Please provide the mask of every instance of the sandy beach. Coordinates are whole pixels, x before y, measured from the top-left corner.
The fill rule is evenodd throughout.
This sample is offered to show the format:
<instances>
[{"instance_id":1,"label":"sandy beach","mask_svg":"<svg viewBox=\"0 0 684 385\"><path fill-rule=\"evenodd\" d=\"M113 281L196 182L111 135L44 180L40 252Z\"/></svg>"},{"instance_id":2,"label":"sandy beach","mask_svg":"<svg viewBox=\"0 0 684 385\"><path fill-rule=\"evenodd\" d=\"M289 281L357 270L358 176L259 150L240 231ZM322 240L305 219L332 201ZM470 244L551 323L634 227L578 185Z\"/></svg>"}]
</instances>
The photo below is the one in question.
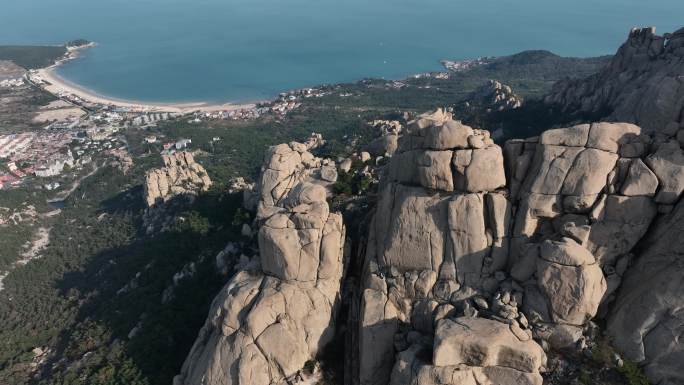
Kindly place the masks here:
<instances>
[{"instance_id":1,"label":"sandy beach","mask_svg":"<svg viewBox=\"0 0 684 385\"><path fill-rule=\"evenodd\" d=\"M65 94L70 94L78 97L87 103L96 104L102 104L120 108L126 108L134 111L151 112L189 113L194 112L208 112L229 111L254 108L255 103L239 104L228 103L222 104L200 102L194 103L154 103L125 100L104 96L73 83L59 76L56 71L59 65L78 56L78 51L92 47L93 45L83 47L70 49L66 58L58 61L52 66L37 70L37 75L45 82L50 83L41 85L43 89L57 96Z\"/></svg>"}]
</instances>

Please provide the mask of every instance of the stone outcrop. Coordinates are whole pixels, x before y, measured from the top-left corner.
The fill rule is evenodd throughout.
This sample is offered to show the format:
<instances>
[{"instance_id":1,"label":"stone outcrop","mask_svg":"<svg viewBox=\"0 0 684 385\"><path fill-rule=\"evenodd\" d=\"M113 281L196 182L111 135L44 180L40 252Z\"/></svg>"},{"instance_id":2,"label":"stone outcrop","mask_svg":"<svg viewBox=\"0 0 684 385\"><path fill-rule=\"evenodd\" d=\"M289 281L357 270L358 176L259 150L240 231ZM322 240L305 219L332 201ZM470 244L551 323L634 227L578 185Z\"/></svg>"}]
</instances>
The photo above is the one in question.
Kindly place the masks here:
<instances>
[{"instance_id":1,"label":"stone outcrop","mask_svg":"<svg viewBox=\"0 0 684 385\"><path fill-rule=\"evenodd\" d=\"M661 181L648 149L654 148L662 153L677 143L658 144L638 126L621 123L597 123L550 130L535 138L509 141L503 150L492 141L487 132L471 129L439 110L410 122L381 182L377 207L366 251L359 314L358 383L363 384L529 384L540 384L546 356L535 340L560 348L575 343L582 335L582 327L612 301L624 270L618 273L664 203L656 198L670 189L678 199L677 189ZM500 361L502 355L516 363ZM674 160L674 154L660 157Z\"/></svg>"},{"instance_id":2,"label":"stone outcrop","mask_svg":"<svg viewBox=\"0 0 684 385\"><path fill-rule=\"evenodd\" d=\"M599 73L585 79L562 81L556 84L552 92L545 100L548 104L560 106L564 113L616 121L631 122L638 124L650 132L657 132L666 136L673 137L684 128L684 84L681 79L684 74L684 29L661 36L655 34L655 28L632 29L628 39L619 49L609 65Z\"/></svg>"},{"instance_id":3,"label":"stone outcrop","mask_svg":"<svg viewBox=\"0 0 684 385\"><path fill-rule=\"evenodd\" d=\"M259 200L259 198L255 191L256 187L256 183L249 183L242 177L238 177L230 179L228 186L228 192L232 194L241 193L243 198L243 207L251 211L255 210Z\"/></svg>"},{"instance_id":4,"label":"stone outcrop","mask_svg":"<svg viewBox=\"0 0 684 385\"><path fill-rule=\"evenodd\" d=\"M335 315L338 305L345 264L343 257L345 230L340 214L330 212L327 202L327 182L320 180L321 159L314 158L302 144L294 143L270 147L266 157L261 179L258 184L260 194L258 221L261 225L258 235L259 255L235 274L214 300L208 318L182 368L181 373L173 380L176 385L214 384L255 385L279 384L295 380L307 361L312 360L333 337L335 328Z\"/></svg>"},{"instance_id":5,"label":"stone outcrop","mask_svg":"<svg viewBox=\"0 0 684 385\"><path fill-rule=\"evenodd\" d=\"M468 98L467 106L469 107L474 104L483 108L488 112L497 111L502 111L520 108L524 101L517 95L513 91L510 86L501 83L495 80L489 80L473 92Z\"/></svg>"},{"instance_id":6,"label":"stone outcrop","mask_svg":"<svg viewBox=\"0 0 684 385\"><path fill-rule=\"evenodd\" d=\"M680 229L684 212L679 203L684 184L680 183L684 154L678 142L629 123L592 123L548 130L537 137L508 141L501 149L486 131L473 129L439 109L407 123L387 166L381 166L375 209L369 214L368 235L359 246L349 319L347 383L366 385L477 385L542 384L550 349L573 349L584 344L596 316L608 319L608 332L624 355L644 365L651 379L664 384L681 384L682 345L679 341L684 325ZM256 188L259 255L230 281L214 302L209 318L174 384L272 384L296 381L300 369L332 339L345 266L344 251L345 228L340 214L331 213L326 198L336 171L334 162L317 158L296 142L270 148Z\"/></svg>"},{"instance_id":7,"label":"stone outcrop","mask_svg":"<svg viewBox=\"0 0 684 385\"><path fill-rule=\"evenodd\" d=\"M310 147L302 143L292 142L288 144L282 144L270 147L267 151L266 158L257 187L258 202L257 207L257 218L261 220L269 217L275 213L283 211L283 205L290 191L302 181L307 180L311 183L327 186L336 180L338 174L333 160L317 158L309 151Z\"/></svg>"},{"instance_id":8,"label":"stone outcrop","mask_svg":"<svg viewBox=\"0 0 684 385\"><path fill-rule=\"evenodd\" d=\"M368 123L373 128L377 137L368 144L367 148L370 153L375 156L392 156L397 149L399 136L401 135L403 128L401 122L394 120L377 120Z\"/></svg>"},{"instance_id":9,"label":"stone outcrop","mask_svg":"<svg viewBox=\"0 0 684 385\"><path fill-rule=\"evenodd\" d=\"M212 182L205 170L200 164L195 161L191 153L187 152L177 152L171 155L162 155L164 164L163 168L153 169L146 172L144 190L145 201L148 207L152 207L158 204L166 202L175 197L183 195L190 196L195 195L199 192L208 190L211 186Z\"/></svg>"}]
</instances>

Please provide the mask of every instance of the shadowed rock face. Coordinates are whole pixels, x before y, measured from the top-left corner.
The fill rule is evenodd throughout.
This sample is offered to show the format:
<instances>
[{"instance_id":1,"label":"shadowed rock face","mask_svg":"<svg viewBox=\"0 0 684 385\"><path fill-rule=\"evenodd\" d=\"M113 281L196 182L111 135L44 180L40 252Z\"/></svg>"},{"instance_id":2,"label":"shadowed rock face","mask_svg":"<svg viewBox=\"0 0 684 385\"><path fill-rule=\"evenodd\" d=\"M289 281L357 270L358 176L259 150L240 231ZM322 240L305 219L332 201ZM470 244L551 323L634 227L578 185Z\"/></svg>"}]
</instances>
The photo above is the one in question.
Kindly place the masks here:
<instances>
[{"instance_id":1,"label":"shadowed rock face","mask_svg":"<svg viewBox=\"0 0 684 385\"><path fill-rule=\"evenodd\" d=\"M679 340L683 324L679 229L681 208L666 216L682 193L683 153L677 141L643 133L641 127L626 123L596 123L549 130L538 137L507 142L502 150L487 133L464 125L440 109L408 123L388 166L384 168L364 253L358 298L353 299L351 322L354 363L345 382L367 385L485 384L541 384L547 358L539 343L560 349L575 346L587 322L599 314L607 316L616 345L631 358L646 364L648 374L655 380L678 381L682 350ZM293 143L270 148L258 186L259 256L235 275L213 302L209 317L174 384L276 384L294 380L299 370L331 340L344 269L344 226L341 215L330 212L326 199L335 162L314 158L306 148ZM634 267L628 270L634 249L656 219L657 223Z\"/></svg>"},{"instance_id":2,"label":"shadowed rock face","mask_svg":"<svg viewBox=\"0 0 684 385\"><path fill-rule=\"evenodd\" d=\"M653 225L648 237L642 243L647 246L639 253L635 264L627 270L612 311L608 319L608 332L614 340L616 347L632 360L645 363L645 371L655 384L684 384L684 344L682 340L684 333L684 252L684 206L680 201L672 213L661 218Z\"/></svg>"},{"instance_id":3,"label":"shadowed rock face","mask_svg":"<svg viewBox=\"0 0 684 385\"><path fill-rule=\"evenodd\" d=\"M549 96L545 99L546 103L562 106L564 113L583 115L587 114L613 121L634 122L650 132L659 132L671 136L684 127L684 84L681 79L684 74L684 29L662 36L655 35L655 28L633 29L627 41L621 46L609 65L599 73L586 79L564 81L557 83Z\"/></svg>"}]
</instances>

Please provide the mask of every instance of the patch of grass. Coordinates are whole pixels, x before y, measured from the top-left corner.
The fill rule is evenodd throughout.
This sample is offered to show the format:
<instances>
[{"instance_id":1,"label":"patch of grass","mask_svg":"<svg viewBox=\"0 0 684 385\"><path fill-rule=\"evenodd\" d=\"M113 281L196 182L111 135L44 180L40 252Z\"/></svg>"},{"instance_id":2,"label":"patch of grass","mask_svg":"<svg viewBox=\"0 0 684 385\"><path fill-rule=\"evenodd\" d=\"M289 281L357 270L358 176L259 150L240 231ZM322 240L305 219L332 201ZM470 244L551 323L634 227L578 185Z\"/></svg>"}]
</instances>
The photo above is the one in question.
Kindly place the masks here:
<instances>
[{"instance_id":1,"label":"patch of grass","mask_svg":"<svg viewBox=\"0 0 684 385\"><path fill-rule=\"evenodd\" d=\"M303 370L305 374L309 375L313 374L314 371L316 366L316 362L312 360L307 360L304 365Z\"/></svg>"},{"instance_id":2,"label":"patch of grass","mask_svg":"<svg viewBox=\"0 0 684 385\"><path fill-rule=\"evenodd\" d=\"M613 368L624 377L627 385L650 385L650 382L639 365L622 357L622 366L615 365L614 359L616 352L608 340L604 338L598 341L592 350L592 359L598 364L607 367Z\"/></svg>"},{"instance_id":3,"label":"patch of grass","mask_svg":"<svg viewBox=\"0 0 684 385\"><path fill-rule=\"evenodd\" d=\"M617 368L618 372L624 376L627 381L628 385L649 385L651 384L641 368L635 363L624 359L624 362L622 366Z\"/></svg>"}]
</instances>

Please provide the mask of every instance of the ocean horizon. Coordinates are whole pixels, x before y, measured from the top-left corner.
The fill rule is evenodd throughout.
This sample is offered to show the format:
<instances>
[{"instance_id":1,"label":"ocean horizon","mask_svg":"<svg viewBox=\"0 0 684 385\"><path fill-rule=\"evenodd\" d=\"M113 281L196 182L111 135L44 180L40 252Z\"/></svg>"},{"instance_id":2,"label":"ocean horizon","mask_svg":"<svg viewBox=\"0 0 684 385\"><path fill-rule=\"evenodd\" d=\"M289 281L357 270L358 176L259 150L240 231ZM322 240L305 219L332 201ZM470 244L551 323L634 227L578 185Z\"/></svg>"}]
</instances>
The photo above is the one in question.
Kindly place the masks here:
<instances>
[{"instance_id":1,"label":"ocean horizon","mask_svg":"<svg viewBox=\"0 0 684 385\"><path fill-rule=\"evenodd\" d=\"M36 0L5 0L0 18L0 44L60 44L79 37L99 43L96 47L83 51L80 57L59 67L56 74L73 84L100 95L117 99L159 103L224 102L244 102L269 99L284 91L317 85L354 81L369 77L395 79L418 73L443 70L439 61L506 55L530 49L544 49L563 56L585 57L612 54L632 27L655 25L659 33L670 32L681 27L684 2L671 0L647 2L610 0L597 4L587 0L554 4L543 0L486 2L431 0L417 2L404 0L348 1L202 0L191 2L179 0L113 0L105 4L83 0L62 0L58 2L44 2Z\"/></svg>"}]
</instances>

